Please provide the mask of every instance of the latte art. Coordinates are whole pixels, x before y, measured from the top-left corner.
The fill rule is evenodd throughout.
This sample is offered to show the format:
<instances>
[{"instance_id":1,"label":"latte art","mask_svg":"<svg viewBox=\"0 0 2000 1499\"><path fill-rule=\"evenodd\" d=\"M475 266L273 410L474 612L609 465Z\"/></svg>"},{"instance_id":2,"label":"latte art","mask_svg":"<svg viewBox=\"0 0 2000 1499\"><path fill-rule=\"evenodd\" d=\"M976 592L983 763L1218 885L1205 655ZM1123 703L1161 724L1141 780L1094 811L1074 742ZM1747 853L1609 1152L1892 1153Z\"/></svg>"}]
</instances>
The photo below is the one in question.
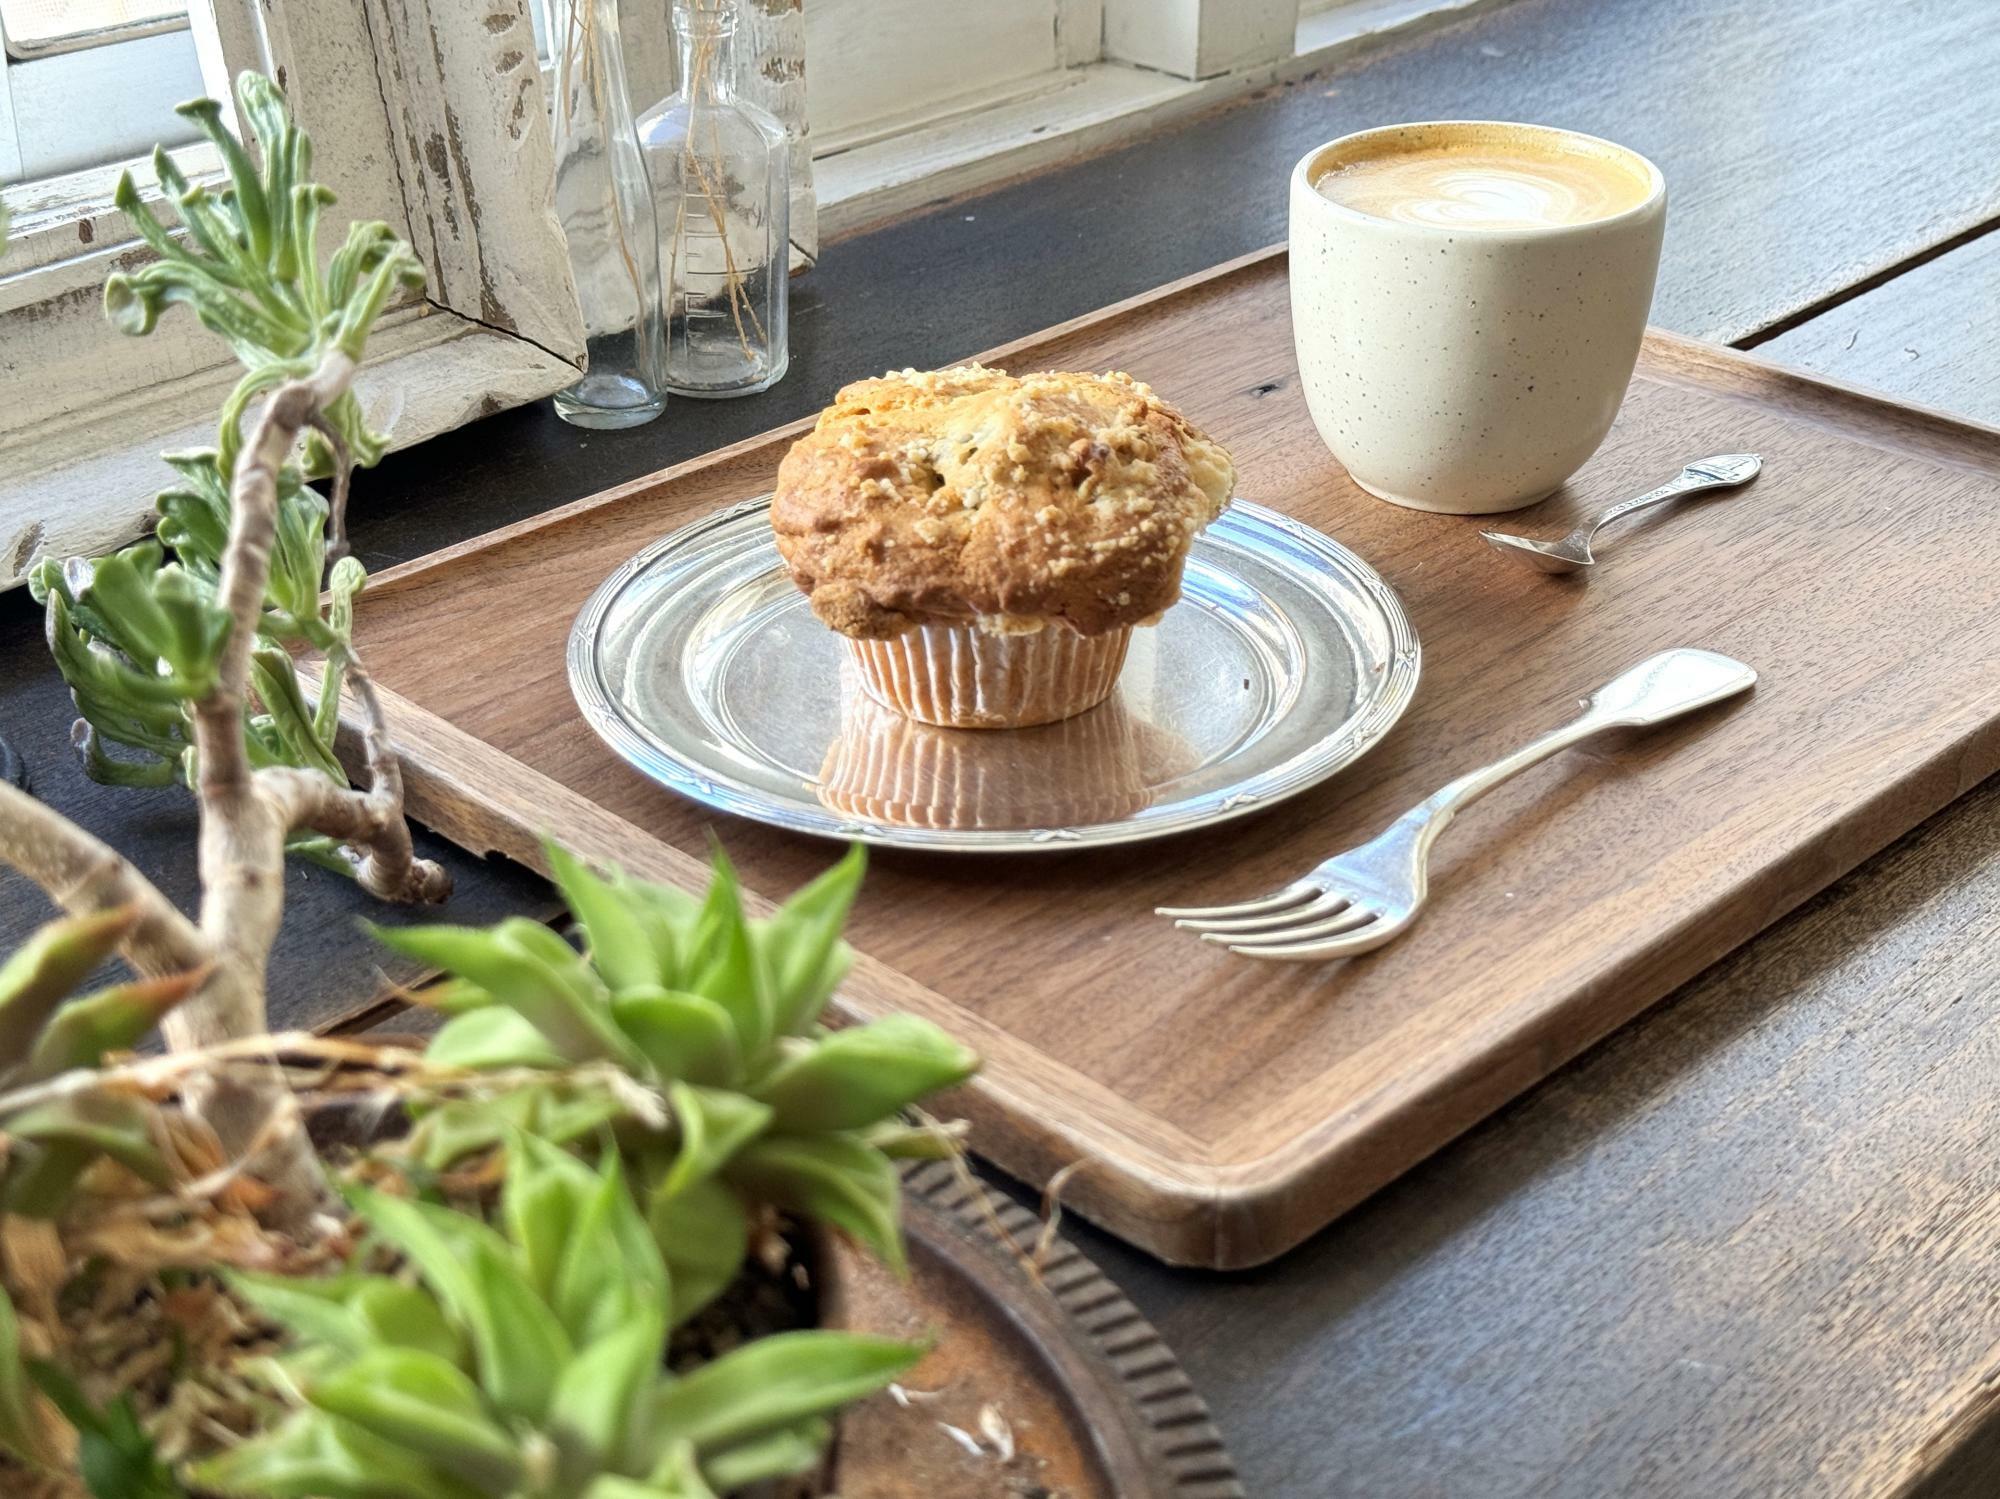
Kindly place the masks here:
<instances>
[{"instance_id":1,"label":"latte art","mask_svg":"<svg viewBox=\"0 0 2000 1499\"><path fill-rule=\"evenodd\" d=\"M1651 184L1620 162L1581 154L1539 153L1462 144L1395 151L1336 164L1315 180L1315 188L1330 200L1371 216L1395 222L1445 229L1502 230L1575 225L1615 216L1646 201Z\"/></svg>"}]
</instances>

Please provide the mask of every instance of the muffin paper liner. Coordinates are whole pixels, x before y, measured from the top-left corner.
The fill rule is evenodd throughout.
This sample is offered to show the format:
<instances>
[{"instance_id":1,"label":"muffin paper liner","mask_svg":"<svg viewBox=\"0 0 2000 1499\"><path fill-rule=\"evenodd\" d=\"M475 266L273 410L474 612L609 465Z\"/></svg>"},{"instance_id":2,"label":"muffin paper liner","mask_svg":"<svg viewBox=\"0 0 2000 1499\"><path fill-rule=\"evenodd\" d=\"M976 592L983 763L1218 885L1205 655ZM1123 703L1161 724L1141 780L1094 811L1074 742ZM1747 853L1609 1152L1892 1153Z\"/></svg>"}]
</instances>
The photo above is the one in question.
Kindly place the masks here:
<instances>
[{"instance_id":1,"label":"muffin paper liner","mask_svg":"<svg viewBox=\"0 0 2000 1499\"><path fill-rule=\"evenodd\" d=\"M1086 711L1110 696L1123 664L1131 634L1130 628L1087 637L1060 625L1023 635L994 635L971 625L932 624L918 627L890 640L848 640L866 692L879 703L926 723L955 728L1014 728L1054 722Z\"/></svg>"}]
</instances>

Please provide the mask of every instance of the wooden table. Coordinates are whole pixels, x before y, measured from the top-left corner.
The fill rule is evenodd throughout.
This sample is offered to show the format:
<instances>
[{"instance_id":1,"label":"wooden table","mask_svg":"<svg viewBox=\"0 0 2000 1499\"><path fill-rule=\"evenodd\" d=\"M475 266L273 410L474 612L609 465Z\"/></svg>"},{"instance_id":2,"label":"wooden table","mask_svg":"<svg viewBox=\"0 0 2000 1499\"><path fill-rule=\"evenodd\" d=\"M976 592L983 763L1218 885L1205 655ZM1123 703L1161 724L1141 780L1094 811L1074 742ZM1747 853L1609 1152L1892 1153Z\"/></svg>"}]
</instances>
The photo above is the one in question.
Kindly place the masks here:
<instances>
[{"instance_id":1,"label":"wooden table","mask_svg":"<svg viewBox=\"0 0 2000 1499\"><path fill-rule=\"evenodd\" d=\"M1276 1264L1233 1278L1168 1271L1075 1224L1075 1235L1159 1323L1211 1401L1258 1496L1992 1494L2000 1469L2000 1046L2000 784L1989 782L1532 1093ZM1744 6L1732 0L1518 0L1128 148L836 244L795 292L793 372L776 391L742 403L685 403L637 434L579 434L540 409L493 418L392 461L358 485L356 538L376 568L812 411L845 379L892 365L942 363L1283 237L1283 172L1309 145L1369 123L1429 116L1533 118L1616 136L1659 160L1675 194L1657 321L2000 424L2000 241L1977 238L2000 222L2000 36L1983 0L1845 0ZM0 717L50 799L125 846L174 893L191 894L191 817L178 793L108 792L83 784L65 754L66 711L26 599L0 599ZM384 977L352 923L368 905L337 879L296 869L276 980L285 1022L332 1023L369 1009ZM451 855L461 885L455 920L548 909L546 890L519 871ZM0 941L13 942L42 908L15 883L0 889Z\"/></svg>"}]
</instances>

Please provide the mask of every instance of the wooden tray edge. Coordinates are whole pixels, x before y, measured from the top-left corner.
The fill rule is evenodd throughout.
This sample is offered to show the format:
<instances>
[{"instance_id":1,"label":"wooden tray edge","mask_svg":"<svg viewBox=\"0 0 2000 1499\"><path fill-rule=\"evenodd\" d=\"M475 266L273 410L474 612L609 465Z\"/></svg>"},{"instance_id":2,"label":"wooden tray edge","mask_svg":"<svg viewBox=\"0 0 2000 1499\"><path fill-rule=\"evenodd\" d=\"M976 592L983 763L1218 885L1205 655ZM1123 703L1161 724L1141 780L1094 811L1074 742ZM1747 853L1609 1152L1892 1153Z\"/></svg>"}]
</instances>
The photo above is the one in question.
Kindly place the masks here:
<instances>
[{"instance_id":1,"label":"wooden tray edge","mask_svg":"<svg viewBox=\"0 0 2000 1499\"><path fill-rule=\"evenodd\" d=\"M1725 908L1741 913L1720 957L1690 963L1682 929L1672 930L1563 1006L1524 1004L1502 1036L1478 1056L1448 1059L1423 1077L1393 1079L1338 1118L1290 1132L1282 1146L1252 1157L1234 1154L1233 1143L1272 1131L1271 1118L1311 1089L1297 1090L1213 1144L1209 1170L1217 1232L1204 1267L1247 1269L1276 1258L1367 1198L1661 1001L2000 770L2000 720L1991 722L1937 751L1903 780L1887 786L1781 863L1746 873ZM1433 1125L1416 1160L1410 1156L1412 1117ZM1301 1216L1296 1208L1304 1184L1317 1188L1311 1213ZM1762 892L1753 904L1740 898L1753 885ZM1351 1190L1327 1191L1334 1181Z\"/></svg>"},{"instance_id":2,"label":"wooden tray edge","mask_svg":"<svg viewBox=\"0 0 2000 1499\"><path fill-rule=\"evenodd\" d=\"M2000 426L1770 360L1753 353L1649 327L1640 363L1649 378L1751 403L1838 432L1842 437L1947 467L1961 467L1988 474L2000 472Z\"/></svg>"}]
</instances>

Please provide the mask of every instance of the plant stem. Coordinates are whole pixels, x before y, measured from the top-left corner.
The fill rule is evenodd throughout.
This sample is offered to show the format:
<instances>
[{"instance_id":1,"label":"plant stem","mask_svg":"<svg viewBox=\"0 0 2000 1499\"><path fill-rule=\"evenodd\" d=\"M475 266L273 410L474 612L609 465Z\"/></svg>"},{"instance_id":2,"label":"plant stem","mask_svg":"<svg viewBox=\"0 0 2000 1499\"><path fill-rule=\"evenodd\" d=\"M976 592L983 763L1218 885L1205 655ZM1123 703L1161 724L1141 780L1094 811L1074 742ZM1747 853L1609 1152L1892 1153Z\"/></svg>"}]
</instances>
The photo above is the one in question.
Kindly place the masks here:
<instances>
[{"instance_id":1,"label":"plant stem","mask_svg":"<svg viewBox=\"0 0 2000 1499\"><path fill-rule=\"evenodd\" d=\"M69 820L10 783L0 782L0 860L41 886L65 913L80 915L122 907L136 907L140 918L120 948L133 969L149 979L184 974L214 960L204 935L124 857Z\"/></svg>"},{"instance_id":2,"label":"plant stem","mask_svg":"<svg viewBox=\"0 0 2000 1499\"><path fill-rule=\"evenodd\" d=\"M204 989L181 1008L169 1038L177 1047L206 1046L266 1030L265 976L282 915L285 839L299 827L354 841L363 847L362 883L374 893L398 899L442 899L450 878L435 864L415 859L402 815L400 778L373 695L351 652L345 661L348 677L371 710L367 736L370 785L364 793L289 767L252 768L242 728L250 666L266 592L277 527L279 473L302 433L348 389L356 367L354 358L335 348L311 375L279 386L268 397L233 472L230 538L221 560L217 596L230 621L219 653L216 685L192 707L200 814L201 931L216 954L218 969ZM222 1080L198 1105L227 1147L238 1151L269 1135L267 1120L296 1106L275 1067L262 1077ZM264 1174L294 1211L309 1212L321 1195L319 1171L302 1128L278 1130Z\"/></svg>"},{"instance_id":3,"label":"plant stem","mask_svg":"<svg viewBox=\"0 0 2000 1499\"><path fill-rule=\"evenodd\" d=\"M332 465L327 532L329 543L327 556L329 561L337 561L347 556L349 550L346 529L346 516L353 465L352 453L345 439L334 425L323 413L314 413L309 422L326 443L332 460Z\"/></svg>"}]
</instances>

